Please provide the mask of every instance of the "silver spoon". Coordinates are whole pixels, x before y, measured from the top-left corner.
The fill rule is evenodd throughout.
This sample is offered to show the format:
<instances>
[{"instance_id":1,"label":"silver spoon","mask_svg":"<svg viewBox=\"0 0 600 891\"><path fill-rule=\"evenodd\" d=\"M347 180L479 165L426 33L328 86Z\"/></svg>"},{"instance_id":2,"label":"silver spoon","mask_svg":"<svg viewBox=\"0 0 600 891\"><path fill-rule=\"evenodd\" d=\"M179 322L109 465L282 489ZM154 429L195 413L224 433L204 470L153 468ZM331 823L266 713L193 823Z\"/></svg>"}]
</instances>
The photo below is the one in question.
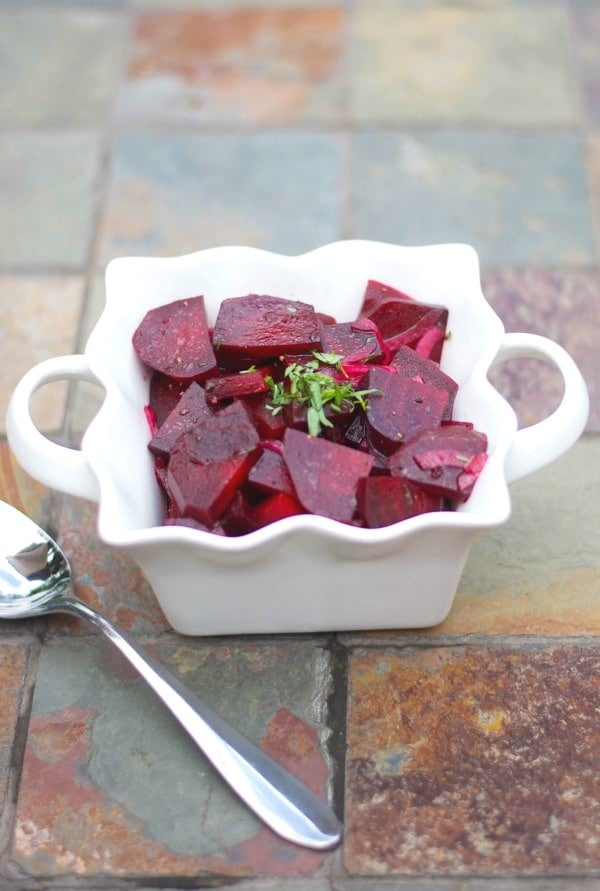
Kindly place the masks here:
<instances>
[{"instance_id":1,"label":"silver spoon","mask_svg":"<svg viewBox=\"0 0 600 891\"><path fill-rule=\"evenodd\" d=\"M330 806L214 712L160 664L141 652L133 641L87 605L73 596L71 569L65 556L55 541L32 521L10 505L0 501L0 534L6 556L0 555L0 619L23 619L60 611L88 620L105 634L129 661L172 713L220 774L245 803L269 826L284 839L306 847L321 850L333 848L341 840L341 826Z\"/></svg>"}]
</instances>

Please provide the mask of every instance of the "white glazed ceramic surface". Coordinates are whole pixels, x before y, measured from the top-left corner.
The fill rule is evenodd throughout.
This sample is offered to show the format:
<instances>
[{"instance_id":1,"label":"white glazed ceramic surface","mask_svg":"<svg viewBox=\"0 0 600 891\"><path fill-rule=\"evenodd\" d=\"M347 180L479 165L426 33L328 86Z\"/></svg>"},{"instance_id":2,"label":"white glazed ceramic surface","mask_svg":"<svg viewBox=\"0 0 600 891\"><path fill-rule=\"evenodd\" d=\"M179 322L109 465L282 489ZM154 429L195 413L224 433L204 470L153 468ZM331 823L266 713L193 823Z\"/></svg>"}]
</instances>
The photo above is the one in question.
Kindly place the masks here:
<instances>
[{"instance_id":1,"label":"white glazed ceramic surface","mask_svg":"<svg viewBox=\"0 0 600 891\"><path fill-rule=\"evenodd\" d=\"M289 257L245 247L221 247L173 259L121 258L108 264L106 307L81 356L56 357L35 367L20 381L10 402L7 421L8 439L19 462L34 477L54 488L99 502L98 533L106 543L129 551L146 575L170 624L180 633L196 635L429 627L440 622L449 612L470 547L479 532L507 521L510 511L508 483L552 461L573 444L583 430L588 414L587 390L575 364L563 349L543 336L508 334L482 295L477 254L467 245L441 245L410 248L365 241L333 243L301 256ZM360 529L316 516L294 516L235 539L181 527L161 527L162 497L155 481L143 409L148 397L148 376L130 345L133 332L148 309L180 298L204 294L210 323L214 322L221 299L253 292L306 301L342 321L355 319L369 278L389 283L422 301L448 306L450 339L445 343L442 368L459 383L454 417L472 422L489 437L489 459L469 500L455 512L428 513L382 529ZM29 413L29 397L42 384L65 377L98 381L107 392L103 407L84 435L81 452L50 443L35 427ZM491 365L519 356L535 356L558 368L566 387L561 405L546 420L518 431L514 411L486 379Z\"/></svg>"}]
</instances>

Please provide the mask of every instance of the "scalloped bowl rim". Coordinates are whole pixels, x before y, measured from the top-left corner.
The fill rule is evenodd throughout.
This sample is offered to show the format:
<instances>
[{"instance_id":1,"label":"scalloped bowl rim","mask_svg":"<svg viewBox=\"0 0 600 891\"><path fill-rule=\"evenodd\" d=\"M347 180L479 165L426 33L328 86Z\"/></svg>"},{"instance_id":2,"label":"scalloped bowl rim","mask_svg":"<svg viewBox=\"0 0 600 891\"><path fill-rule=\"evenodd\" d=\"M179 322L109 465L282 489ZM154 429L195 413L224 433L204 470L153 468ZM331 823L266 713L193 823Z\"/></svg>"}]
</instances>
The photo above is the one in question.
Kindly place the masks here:
<instances>
[{"instance_id":1,"label":"scalloped bowl rim","mask_svg":"<svg viewBox=\"0 0 600 891\"><path fill-rule=\"evenodd\" d=\"M513 409L486 378L500 345L505 329L481 291L478 256L472 247L461 243L409 247L357 239L335 242L300 255L289 256L257 248L235 245L210 248L176 257L122 257L109 262L106 273L106 305L88 340L85 351L91 370L106 390L105 400L83 436L82 449L99 482L98 535L112 546L157 546L167 542L188 544L208 554L228 555L256 553L300 532L356 548L379 546L389 547L426 529L464 528L472 531L502 524L510 516L510 499L503 463L518 424ZM475 422L490 438L489 459L469 500L454 511L428 513L377 529L359 528L320 516L304 515L283 519L240 537L226 537L184 527L162 526L158 517L160 494L151 474L151 456L138 456L146 463L141 479L151 479L155 488L153 518L142 522L122 521L136 484L128 478L120 488L115 479L116 457L111 463L111 437L115 422L130 425L136 445L149 438L139 398L144 386L144 371L130 344L134 318L139 322L148 308L168 302L166 292L172 301L189 295L190 282L197 281L203 286L192 290L205 295L210 323L214 320L214 304L224 298L258 290L261 282L294 280L293 292L322 272L330 290L339 274L350 281L348 267L355 272L354 311L367 278L378 278L427 302L441 302L449 307L449 331L453 333L459 319L460 301L484 328L485 340L475 352L464 380L459 381L456 415L460 420L472 420L459 412L463 402L478 405L474 414L485 419L485 426ZM446 345L442 365L452 376L459 346L451 338ZM136 395L130 394L126 374L139 376ZM329 301L311 300L307 293L303 299L326 311ZM440 292L442 272L449 280L445 301ZM120 339L113 350L106 349L118 328ZM123 466L134 468L136 451L131 451L131 460ZM397 275L385 277L380 272L397 270ZM123 313L129 313L129 322L123 322ZM130 285L135 293L124 294ZM344 300L336 297L336 306Z\"/></svg>"}]
</instances>

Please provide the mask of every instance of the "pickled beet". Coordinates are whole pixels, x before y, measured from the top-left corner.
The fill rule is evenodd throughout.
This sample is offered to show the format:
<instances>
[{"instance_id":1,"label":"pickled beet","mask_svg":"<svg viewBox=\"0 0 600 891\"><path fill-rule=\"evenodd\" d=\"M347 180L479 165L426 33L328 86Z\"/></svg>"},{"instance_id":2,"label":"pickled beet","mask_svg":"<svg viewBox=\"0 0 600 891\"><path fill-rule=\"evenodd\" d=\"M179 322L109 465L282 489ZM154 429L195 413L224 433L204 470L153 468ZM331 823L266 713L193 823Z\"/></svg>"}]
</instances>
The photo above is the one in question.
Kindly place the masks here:
<instances>
[{"instance_id":1,"label":"pickled beet","mask_svg":"<svg viewBox=\"0 0 600 891\"><path fill-rule=\"evenodd\" d=\"M229 298L222 301L215 323L213 334L213 342L220 367L237 370L273 359L283 354L298 354L321 348L319 322L313 306L300 301L292 301L269 295L250 294L242 297Z\"/></svg>"},{"instance_id":2,"label":"pickled beet","mask_svg":"<svg viewBox=\"0 0 600 891\"><path fill-rule=\"evenodd\" d=\"M148 311L134 333L133 338L133 345L140 359L149 367L178 380L200 380L205 378L216 369L217 363L210 339L202 295L191 298L178 300L164 306Z\"/></svg>"},{"instance_id":3,"label":"pickled beet","mask_svg":"<svg viewBox=\"0 0 600 891\"><path fill-rule=\"evenodd\" d=\"M432 511L444 510L444 498L432 494L400 477L370 476L359 480L357 492L357 510L368 528L377 528L390 525L413 516Z\"/></svg>"}]
</instances>

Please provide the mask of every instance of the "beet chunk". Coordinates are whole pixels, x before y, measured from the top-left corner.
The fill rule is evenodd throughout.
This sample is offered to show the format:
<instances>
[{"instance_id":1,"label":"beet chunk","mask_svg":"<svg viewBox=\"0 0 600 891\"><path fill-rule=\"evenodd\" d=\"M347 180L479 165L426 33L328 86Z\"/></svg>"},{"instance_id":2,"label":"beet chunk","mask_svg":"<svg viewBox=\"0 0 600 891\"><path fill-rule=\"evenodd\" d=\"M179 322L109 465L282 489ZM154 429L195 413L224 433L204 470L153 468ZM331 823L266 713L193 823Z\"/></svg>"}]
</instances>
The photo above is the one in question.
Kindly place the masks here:
<instances>
[{"instance_id":1,"label":"beet chunk","mask_svg":"<svg viewBox=\"0 0 600 891\"><path fill-rule=\"evenodd\" d=\"M345 522L352 521L356 506L356 490L359 478L368 475L373 463L372 456L330 441L289 428L285 432L283 440L283 456L298 499L305 511Z\"/></svg>"},{"instance_id":2,"label":"beet chunk","mask_svg":"<svg viewBox=\"0 0 600 891\"><path fill-rule=\"evenodd\" d=\"M389 348L393 349L402 344L409 345L422 355L426 356L436 362L440 361L448 318L448 310L445 306L425 304L389 286L370 280L366 287L361 314L370 319L377 325L386 341Z\"/></svg>"},{"instance_id":3,"label":"beet chunk","mask_svg":"<svg viewBox=\"0 0 600 891\"><path fill-rule=\"evenodd\" d=\"M133 345L140 359L148 366L178 380L201 380L213 373L217 365L208 330L204 306L204 298L199 296L172 302L147 312L133 335Z\"/></svg>"},{"instance_id":4,"label":"beet chunk","mask_svg":"<svg viewBox=\"0 0 600 891\"><path fill-rule=\"evenodd\" d=\"M404 377L383 367L373 367L363 380L360 386L378 391L369 395L366 419L370 438L376 449L387 455L391 454L422 431L439 426L443 417L448 399L447 392L419 381Z\"/></svg>"},{"instance_id":5,"label":"beet chunk","mask_svg":"<svg viewBox=\"0 0 600 891\"><path fill-rule=\"evenodd\" d=\"M189 381L182 381L176 380L160 372L154 371L150 379L149 396L149 406L154 412L156 424L160 427L177 404L179 400L189 385Z\"/></svg>"},{"instance_id":6,"label":"beet chunk","mask_svg":"<svg viewBox=\"0 0 600 891\"><path fill-rule=\"evenodd\" d=\"M487 438L484 433L470 429L463 425L454 425L448 424L437 429L425 432L397 451L388 461L391 473L423 488L427 491L459 503L467 499L486 461Z\"/></svg>"},{"instance_id":7,"label":"beet chunk","mask_svg":"<svg viewBox=\"0 0 600 891\"><path fill-rule=\"evenodd\" d=\"M367 527L374 528L383 527L426 512L444 510L444 498L432 494L400 477L370 476L359 481L357 493L358 501L358 512L364 520Z\"/></svg>"},{"instance_id":8,"label":"beet chunk","mask_svg":"<svg viewBox=\"0 0 600 891\"><path fill-rule=\"evenodd\" d=\"M207 422L211 414L211 409L206 403L204 391L198 383L193 382L185 391L175 407L164 421L157 433L150 441L148 446L151 452L157 456L167 459L179 438L197 425Z\"/></svg>"},{"instance_id":9,"label":"beet chunk","mask_svg":"<svg viewBox=\"0 0 600 891\"><path fill-rule=\"evenodd\" d=\"M214 327L213 344L221 367L236 370L273 359L283 354L298 354L320 349L321 344L318 319L313 306L305 303L267 295L250 294L242 297L228 298L222 301Z\"/></svg>"},{"instance_id":10,"label":"beet chunk","mask_svg":"<svg viewBox=\"0 0 600 891\"><path fill-rule=\"evenodd\" d=\"M402 376L412 378L420 378L423 382L446 392L448 397L442 420L451 420L455 397L458 390L458 384L449 376L442 371L437 363L432 360L420 355L408 346L400 346L390 363Z\"/></svg>"},{"instance_id":11,"label":"beet chunk","mask_svg":"<svg viewBox=\"0 0 600 891\"><path fill-rule=\"evenodd\" d=\"M266 375L272 374L272 369L268 366L266 369L225 375L207 380L205 386L205 390L207 402L212 405L216 405L221 401L266 393L269 389L265 379Z\"/></svg>"},{"instance_id":12,"label":"beet chunk","mask_svg":"<svg viewBox=\"0 0 600 891\"><path fill-rule=\"evenodd\" d=\"M384 356L378 339L373 331L360 328L358 323L349 322L321 326L321 341L323 353L334 353L343 357L347 361L360 362L373 361L380 362Z\"/></svg>"},{"instance_id":13,"label":"beet chunk","mask_svg":"<svg viewBox=\"0 0 600 891\"><path fill-rule=\"evenodd\" d=\"M207 464L246 454L255 450L259 442L259 436L243 404L236 401L218 410L209 412L198 425L185 434L186 448L191 459L200 464Z\"/></svg>"},{"instance_id":14,"label":"beet chunk","mask_svg":"<svg viewBox=\"0 0 600 891\"><path fill-rule=\"evenodd\" d=\"M284 492L279 492L270 496L255 506L252 513L252 517L254 528L260 528L287 517L299 515L305 513L304 509L300 503L294 496Z\"/></svg>"},{"instance_id":15,"label":"beet chunk","mask_svg":"<svg viewBox=\"0 0 600 891\"><path fill-rule=\"evenodd\" d=\"M205 464L200 464L192 460L187 450L185 436L174 450L170 459L167 474L167 484L181 516L193 518L211 528L223 513L246 478L254 459L251 453Z\"/></svg>"},{"instance_id":16,"label":"beet chunk","mask_svg":"<svg viewBox=\"0 0 600 891\"><path fill-rule=\"evenodd\" d=\"M281 454L270 448L265 448L248 475L248 485L259 492L270 495L282 492L289 495L293 495L293 487L288 471Z\"/></svg>"}]
</instances>

